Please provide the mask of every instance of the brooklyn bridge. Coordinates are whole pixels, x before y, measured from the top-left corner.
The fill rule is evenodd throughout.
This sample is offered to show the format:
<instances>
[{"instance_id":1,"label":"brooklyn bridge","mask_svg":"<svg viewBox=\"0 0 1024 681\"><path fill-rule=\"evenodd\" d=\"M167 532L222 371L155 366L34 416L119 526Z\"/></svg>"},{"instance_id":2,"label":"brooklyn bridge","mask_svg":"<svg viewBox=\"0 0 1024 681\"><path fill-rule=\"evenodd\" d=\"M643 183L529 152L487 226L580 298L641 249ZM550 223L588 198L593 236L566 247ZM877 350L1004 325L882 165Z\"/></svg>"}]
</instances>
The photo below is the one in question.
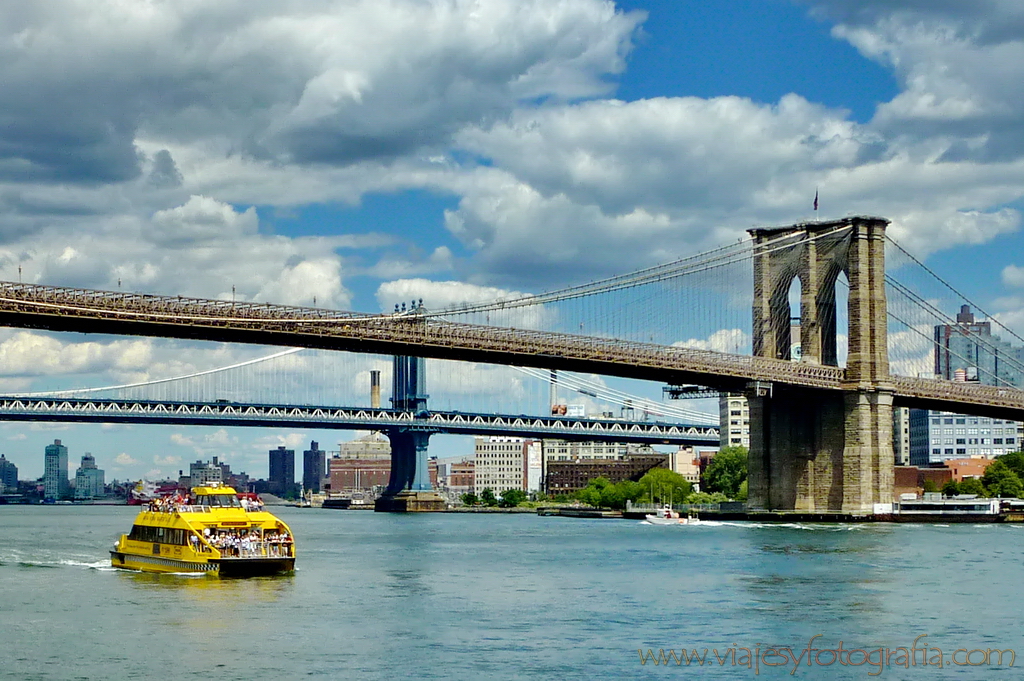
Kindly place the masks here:
<instances>
[{"instance_id":1,"label":"brooklyn bridge","mask_svg":"<svg viewBox=\"0 0 1024 681\"><path fill-rule=\"evenodd\" d=\"M938 379L930 369L934 349L930 331L934 324L954 324L955 302L966 300L943 280L938 281L954 295L943 304L910 282L935 276L888 236L884 218L858 216L751 230L747 240L664 265L552 292L438 309L415 303L386 314L363 314L322 309L0 282L0 325L63 332L114 334L268 345L396 356L392 407L406 413L427 412L420 365L429 358L631 378L674 384L692 384L747 396L750 403L749 508L869 513L893 499L892 408L925 408L1024 421L1024 392L999 374L971 383ZM389 432L395 454L390 495L425 492L426 429L393 427ZM887 269L887 255L898 262Z\"/></svg>"}]
</instances>

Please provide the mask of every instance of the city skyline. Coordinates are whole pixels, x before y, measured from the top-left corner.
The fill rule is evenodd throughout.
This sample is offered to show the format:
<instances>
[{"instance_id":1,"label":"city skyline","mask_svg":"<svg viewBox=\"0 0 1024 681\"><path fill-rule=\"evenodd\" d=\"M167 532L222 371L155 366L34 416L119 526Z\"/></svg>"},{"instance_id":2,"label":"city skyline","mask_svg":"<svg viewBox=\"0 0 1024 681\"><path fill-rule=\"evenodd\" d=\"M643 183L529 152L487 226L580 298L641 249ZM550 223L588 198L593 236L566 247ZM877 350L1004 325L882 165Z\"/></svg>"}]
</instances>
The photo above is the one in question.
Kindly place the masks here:
<instances>
[{"instance_id":1,"label":"city skyline","mask_svg":"<svg viewBox=\"0 0 1024 681\"><path fill-rule=\"evenodd\" d=\"M0 7L0 33L12 47L1 98L7 123L0 132L0 279L72 286L379 311L416 298L435 306L550 289L648 266L732 242L752 226L864 212L892 218L891 235L938 272L956 273L956 284L1018 333L1024 332L1024 241L1020 229L1024 175L1019 88L1022 12L1014 3L923 3L905 0L725 0L719 3L577 0L426 3L401 0L383 6L316 0L302 10L263 1L234 5L231 10L169 4L134 13L119 4L58 2L30 12ZM0 450L19 465L22 477L36 477L37 451L56 434L93 455L111 479L171 474L196 457L217 455L259 477L269 448L356 437L319 431L34 425L0 423ZM0 392L117 384L200 371L254 357L260 349L151 339L76 336L1 329ZM440 455L472 451L471 439L432 440Z\"/></svg>"}]
</instances>

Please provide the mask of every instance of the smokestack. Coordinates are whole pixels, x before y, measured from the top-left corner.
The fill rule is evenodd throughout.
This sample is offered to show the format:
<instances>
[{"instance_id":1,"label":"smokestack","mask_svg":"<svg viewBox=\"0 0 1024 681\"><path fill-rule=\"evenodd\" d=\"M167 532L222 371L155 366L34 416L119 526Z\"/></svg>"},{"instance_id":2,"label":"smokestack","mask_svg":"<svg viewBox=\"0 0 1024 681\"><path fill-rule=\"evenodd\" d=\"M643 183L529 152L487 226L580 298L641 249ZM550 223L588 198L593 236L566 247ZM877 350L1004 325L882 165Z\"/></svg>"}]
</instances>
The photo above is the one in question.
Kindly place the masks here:
<instances>
[{"instance_id":1,"label":"smokestack","mask_svg":"<svg viewBox=\"0 0 1024 681\"><path fill-rule=\"evenodd\" d=\"M371 408L377 409L381 407L380 388L380 371L376 370L370 371L370 390Z\"/></svg>"},{"instance_id":2,"label":"smokestack","mask_svg":"<svg viewBox=\"0 0 1024 681\"><path fill-rule=\"evenodd\" d=\"M549 377L549 403L552 408L557 402L557 370L550 370Z\"/></svg>"}]
</instances>

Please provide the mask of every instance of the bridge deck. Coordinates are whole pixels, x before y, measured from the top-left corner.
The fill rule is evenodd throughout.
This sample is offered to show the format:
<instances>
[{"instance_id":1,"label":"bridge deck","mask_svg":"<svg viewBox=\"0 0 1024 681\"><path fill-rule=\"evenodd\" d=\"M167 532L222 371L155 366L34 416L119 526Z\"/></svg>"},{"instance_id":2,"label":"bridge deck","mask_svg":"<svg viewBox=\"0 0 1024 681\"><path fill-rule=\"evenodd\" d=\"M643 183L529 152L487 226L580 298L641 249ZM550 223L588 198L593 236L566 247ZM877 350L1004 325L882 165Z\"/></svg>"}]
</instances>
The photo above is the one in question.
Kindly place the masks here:
<instances>
[{"instance_id":1,"label":"bridge deck","mask_svg":"<svg viewBox=\"0 0 1024 681\"><path fill-rule=\"evenodd\" d=\"M752 381L832 391L850 389L842 368L597 337L455 323L420 314L370 315L309 308L178 297L172 297L0 282L0 325L51 330L178 338L408 355L588 372L673 383L695 383L727 391L741 391ZM960 411L1024 420L1024 391L979 385L892 376L891 383L897 405Z\"/></svg>"}]
</instances>

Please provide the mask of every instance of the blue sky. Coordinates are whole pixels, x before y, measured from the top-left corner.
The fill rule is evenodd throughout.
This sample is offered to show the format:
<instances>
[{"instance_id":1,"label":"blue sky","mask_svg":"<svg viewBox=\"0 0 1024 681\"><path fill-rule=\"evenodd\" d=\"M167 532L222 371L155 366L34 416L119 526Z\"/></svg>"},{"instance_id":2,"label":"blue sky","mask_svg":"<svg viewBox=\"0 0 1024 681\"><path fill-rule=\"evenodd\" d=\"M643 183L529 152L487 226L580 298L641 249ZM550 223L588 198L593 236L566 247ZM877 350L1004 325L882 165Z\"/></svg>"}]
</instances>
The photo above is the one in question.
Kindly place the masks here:
<instances>
[{"instance_id":1,"label":"blue sky","mask_svg":"<svg viewBox=\"0 0 1024 681\"><path fill-rule=\"evenodd\" d=\"M622 0L394 0L311 0L302 4L233 0L202 4L56 0L50 4L0 7L0 74L0 277L41 283L226 298L324 306L372 312L415 297L437 306L555 288L644 267L734 241L752 224L781 224L808 217L815 188L821 195L821 218L866 213L890 217L892 235L1020 333L1024 328L1024 270L1020 224L1024 179L1024 8L1015 0L957 3L904 0ZM90 450L111 478L170 473L214 452L256 476L265 474L267 448L317 439L333 450L336 434L235 430L222 435L200 429L47 427L4 424L0 448L29 478L41 474L43 446L59 436L72 446L72 460ZM130 382L204 370L259 354L256 348L189 346L147 339L89 338L0 331L0 382L4 391ZM443 449L469 451L465 439Z\"/></svg>"}]
</instances>

